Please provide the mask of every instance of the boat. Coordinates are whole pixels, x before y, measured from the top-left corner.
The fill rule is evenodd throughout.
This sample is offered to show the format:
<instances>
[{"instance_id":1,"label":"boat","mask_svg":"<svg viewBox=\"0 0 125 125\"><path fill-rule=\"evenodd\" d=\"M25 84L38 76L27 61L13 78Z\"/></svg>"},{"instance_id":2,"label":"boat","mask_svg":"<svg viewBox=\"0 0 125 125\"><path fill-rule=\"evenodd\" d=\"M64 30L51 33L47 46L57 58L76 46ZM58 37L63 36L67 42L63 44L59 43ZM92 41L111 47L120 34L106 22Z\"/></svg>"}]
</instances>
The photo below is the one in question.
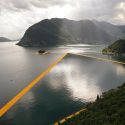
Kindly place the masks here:
<instances>
[{"instance_id":1,"label":"boat","mask_svg":"<svg viewBox=\"0 0 125 125\"><path fill-rule=\"evenodd\" d=\"M43 50L39 50L38 53L41 54L48 54L50 52Z\"/></svg>"}]
</instances>

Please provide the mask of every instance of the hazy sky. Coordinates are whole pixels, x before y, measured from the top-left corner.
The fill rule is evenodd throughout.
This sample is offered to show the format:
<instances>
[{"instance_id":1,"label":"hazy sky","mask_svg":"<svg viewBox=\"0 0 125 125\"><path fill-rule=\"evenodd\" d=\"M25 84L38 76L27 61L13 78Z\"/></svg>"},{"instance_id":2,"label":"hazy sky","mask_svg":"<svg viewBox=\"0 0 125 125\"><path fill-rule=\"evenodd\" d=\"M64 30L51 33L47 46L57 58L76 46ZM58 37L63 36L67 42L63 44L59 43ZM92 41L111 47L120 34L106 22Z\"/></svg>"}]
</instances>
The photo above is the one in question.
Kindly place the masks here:
<instances>
[{"instance_id":1,"label":"hazy sky","mask_svg":"<svg viewBox=\"0 0 125 125\"><path fill-rule=\"evenodd\" d=\"M13 39L17 38L21 38L27 28L31 25L43 19L48 18L58 17L61 18L67 18L76 20L91 19L95 19L101 21L107 21L111 23L118 24L125 24L125 0L0 0L0 36L4 36Z\"/></svg>"}]
</instances>

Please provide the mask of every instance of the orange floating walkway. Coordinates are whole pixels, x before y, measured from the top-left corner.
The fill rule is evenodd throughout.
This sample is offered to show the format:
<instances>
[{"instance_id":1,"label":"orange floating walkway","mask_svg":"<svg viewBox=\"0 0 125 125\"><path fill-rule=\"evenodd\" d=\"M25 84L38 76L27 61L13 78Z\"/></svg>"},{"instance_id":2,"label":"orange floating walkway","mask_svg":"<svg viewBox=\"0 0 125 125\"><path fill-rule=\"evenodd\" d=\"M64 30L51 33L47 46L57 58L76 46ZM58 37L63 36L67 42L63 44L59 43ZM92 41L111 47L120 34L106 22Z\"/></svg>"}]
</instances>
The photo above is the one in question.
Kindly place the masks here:
<instances>
[{"instance_id":1,"label":"orange floating walkway","mask_svg":"<svg viewBox=\"0 0 125 125\"><path fill-rule=\"evenodd\" d=\"M45 76L60 62L67 54L66 52L65 54L64 54L59 58L58 59L58 60L54 62L54 63L50 65L50 67L37 77L22 90L14 97L6 104L0 109L0 117L2 117L10 108L14 106L14 104L18 101L29 91L44 77Z\"/></svg>"},{"instance_id":2,"label":"orange floating walkway","mask_svg":"<svg viewBox=\"0 0 125 125\"><path fill-rule=\"evenodd\" d=\"M81 110L66 117L59 121L53 124L55 125L59 125L63 123L67 120L72 118L72 117L76 116L82 112L87 110L86 107L85 109L81 109Z\"/></svg>"}]
</instances>

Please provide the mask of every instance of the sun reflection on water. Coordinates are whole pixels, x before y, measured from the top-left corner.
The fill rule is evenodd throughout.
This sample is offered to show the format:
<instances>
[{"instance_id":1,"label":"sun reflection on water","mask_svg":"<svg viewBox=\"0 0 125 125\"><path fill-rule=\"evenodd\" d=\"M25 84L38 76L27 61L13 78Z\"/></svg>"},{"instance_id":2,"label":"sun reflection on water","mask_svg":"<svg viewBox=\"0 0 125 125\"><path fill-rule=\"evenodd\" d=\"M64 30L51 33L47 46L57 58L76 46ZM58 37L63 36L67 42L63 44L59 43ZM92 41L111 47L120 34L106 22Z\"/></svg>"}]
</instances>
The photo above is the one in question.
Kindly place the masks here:
<instances>
[{"instance_id":1,"label":"sun reflection on water","mask_svg":"<svg viewBox=\"0 0 125 125\"><path fill-rule=\"evenodd\" d=\"M83 73L78 65L76 69L76 66L73 64L65 64L63 63L57 66L56 67L51 73L51 76L49 80L53 88L57 89L61 89L62 87L62 86L66 88L71 93L70 97L74 100L80 100L84 102L89 101L94 101L98 93L99 95L100 91L100 90L97 85L96 87L95 81L96 83L96 79L94 79L94 77L92 82L88 75L84 74ZM53 75L57 76L56 77L56 79L53 79ZM92 83L94 84L91 84Z\"/></svg>"}]
</instances>

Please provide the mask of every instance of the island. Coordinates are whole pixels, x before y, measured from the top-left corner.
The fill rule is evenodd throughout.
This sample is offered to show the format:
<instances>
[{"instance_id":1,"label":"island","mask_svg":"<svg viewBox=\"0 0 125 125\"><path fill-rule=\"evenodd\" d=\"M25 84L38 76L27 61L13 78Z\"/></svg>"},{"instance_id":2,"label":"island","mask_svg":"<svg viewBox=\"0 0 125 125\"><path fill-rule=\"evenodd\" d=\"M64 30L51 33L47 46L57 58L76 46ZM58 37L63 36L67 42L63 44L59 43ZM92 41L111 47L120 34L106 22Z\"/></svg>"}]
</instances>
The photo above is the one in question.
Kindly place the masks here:
<instances>
[{"instance_id":1,"label":"island","mask_svg":"<svg viewBox=\"0 0 125 125\"><path fill-rule=\"evenodd\" d=\"M120 27L106 22L102 22L91 20L81 20L79 21L71 20L64 18L53 18L51 19L45 19L29 27L24 34L24 35L17 45L25 47L47 47L71 44L109 44L112 42L110 41L115 41L123 37L124 33L122 28L123 26Z\"/></svg>"},{"instance_id":2,"label":"island","mask_svg":"<svg viewBox=\"0 0 125 125\"><path fill-rule=\"evenodd\" d=\"M85 107L86 109L87 110L83 111L79 114L73 117L68 119L63 123L60 125L125 125L125 92L125 82L122 86L115 88L117 89L112 89L108 91L103 93L101 96L96 99L96 101L89 104Z\"/></svg>"},{"instance_id":3,"label":"island","mask_svg":"<svg viewBox=\"0 0 125 125\"><path fill-rule=\"evenodd\" d=\"M102 53L108 55L125 55L125 39L122 39L118 40L112 44L110 45L106 48L102 50Z\"/></svg>"},{"instance_id":4,"label":"island","mask_svg":"<svg viewBox=\"0 0 125 125\"><path fill-rule=\"evenodd\" d=\"M4 37L0 37L0 42L6 42L13 41L9 39Z\"/></svg>"}]
</instances>

